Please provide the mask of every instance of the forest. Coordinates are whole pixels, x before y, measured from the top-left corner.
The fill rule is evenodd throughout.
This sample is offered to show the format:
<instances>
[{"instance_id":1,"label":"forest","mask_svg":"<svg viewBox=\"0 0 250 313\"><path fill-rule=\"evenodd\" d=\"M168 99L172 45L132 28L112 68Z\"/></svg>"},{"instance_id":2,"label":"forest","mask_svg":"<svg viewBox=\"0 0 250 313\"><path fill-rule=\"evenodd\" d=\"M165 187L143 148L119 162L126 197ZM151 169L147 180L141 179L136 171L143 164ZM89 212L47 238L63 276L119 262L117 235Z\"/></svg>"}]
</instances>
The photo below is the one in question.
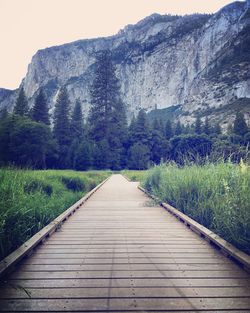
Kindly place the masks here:
<instances>
[{"instance_id":1,"label":"forest","mask_svg":"<svg viewBox=\"0 0 250 313\"><path fill-rule=\"evenodd\" d=\"M83 116L81 103L77 101L72 107L65 87L60 89L53 114L50 114L49 106L44 91L40 90L31 108L23 88L21 86L12 114L3 108L0 115L0 166L10 166L35 169L71 169L83 171L91 169L103 169L120 170L125 168L142 170L164 162L174 162L180 165L188 163L203 163L209 160L213 162L222 159L238 162L248 156L250 137L250 131L242 113L237 113L233 124L229 126L226 134L222 132L219 124L211 124L207 118L203 122L199 114L193 125L184 126L178 121L163 120L159 118L149 119L147 113L142 109L128 124L126 107L121 100L119 82L116 76L109 51L101 51L96 56L94 79L91 89L91 104L88 116Z\"/></svg>"}]
</instances>

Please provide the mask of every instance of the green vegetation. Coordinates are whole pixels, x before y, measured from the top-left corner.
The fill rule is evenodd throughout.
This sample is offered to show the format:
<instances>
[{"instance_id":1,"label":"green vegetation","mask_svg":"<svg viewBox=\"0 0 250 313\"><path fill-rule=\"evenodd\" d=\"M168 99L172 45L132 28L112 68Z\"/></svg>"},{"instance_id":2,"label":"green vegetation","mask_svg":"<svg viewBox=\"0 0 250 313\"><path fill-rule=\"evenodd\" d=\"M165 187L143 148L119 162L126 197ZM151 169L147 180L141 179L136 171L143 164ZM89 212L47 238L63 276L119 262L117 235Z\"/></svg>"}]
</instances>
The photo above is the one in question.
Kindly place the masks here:
<instances>
[{"instance_id":1,"label":"green vegetation","mask_svg":"<svg viewBox=\"0 0 250 313\"><path fill-rule=\"evenodd\" d=\"M76 172L68 170L55 170L39 171L8 169L0 169L0 260L17 248L24 242L59 215L78 200L86 193L92 189L111 174L107 171Z\"/></svg>"},{"instance_id":2,"label":"green vegetation","mask_svg":"<svg viewBox=\"0 0 250 313\"><path fill-rule=\"evenodd\" d=\"M216 124L201 112L196 114L197 120L191 125L183 125L179 119L182 109L180 105L161 110L154 110L148 114L142 109L132 119L131 123L127 126L126 113L126 107L121 99L120 84L116 74L110 51L106 50L96 54L96 61L93 65L94 73L94 79L90 87L91 102L88 116L83 117L82 108L83 104L78 101L71 103L67 88L63 87L59 90L53 114L53 125L50 124L49 107L45 91L39 90L35 97L34 106L27 98L23 88L20 88L12 115L5 110L0 111L0 166L15 166L23 168L42 169L71 169L82 171L94 169L101 170L105 169L118 170L127 168L133 170L143 170L163 162L174 162L180 165L184 165L186 161L204 164L208 159L213 162L219 159L228 160L238 163L248 153L250 146L250 130L246 118L247 99L236 100L227 106L231 113L235 116L226 133ZM191 19L191 29L200 23L203 17L198 15Z\"/></svg>"},{"instance_id":3,"label":"green vegetation","mask_svg":"<svg viewBox=\"0 0 250 313\"><path fill-rule=\"evenodd\" d=\"M122 173L121 174L128 178L130 180L134 182L140 182L144 180L145 175L146 171L140 170L142 171L138 170L124 170L120 172Z\"/></svg>"},{"instance_id":4,"label":"green vegetation","mask_svg":"<svg viewBox=\"0 0 250 313\"><path fill-rule=\"evenodd\" d=\"M248 166L242 160L239 165L233 164L231 162L212 164L185 166L180 168L175 165L161 165L148 170L143 181L143 185L145 189L156 196L164 202L167 202L195 220L216 233L226 240L245 252L250 254L250 209L249 205L250 201L250 171Z\"/></svg>"}]
</instances>

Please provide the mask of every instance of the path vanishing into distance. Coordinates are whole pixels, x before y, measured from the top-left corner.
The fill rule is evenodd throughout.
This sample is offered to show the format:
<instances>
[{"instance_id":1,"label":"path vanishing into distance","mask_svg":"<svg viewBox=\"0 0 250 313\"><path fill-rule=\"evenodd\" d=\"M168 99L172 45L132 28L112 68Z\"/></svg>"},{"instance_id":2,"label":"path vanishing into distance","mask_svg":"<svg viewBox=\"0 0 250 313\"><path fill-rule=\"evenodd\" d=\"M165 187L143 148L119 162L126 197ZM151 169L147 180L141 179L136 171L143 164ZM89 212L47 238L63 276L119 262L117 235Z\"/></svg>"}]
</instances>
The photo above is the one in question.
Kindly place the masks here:
<instances>
[{"instance_id":1,"label":"path vanishing into distance","mask_svg":"<svg viewBox=\"0 0 250 313\"><path fill-rule=\"evenodd\" d=\"M60 230L56 232L43 244L37 247L34 253L23 261L16 271L7 277L0 290L0 312L103 312L234 312L250 312L250 275L179 221L161 207L156 205L141 191L137 188L137 183L129 182L121 174L111 176L83 206L63 224Z\"/></svg>"}]
</instances>

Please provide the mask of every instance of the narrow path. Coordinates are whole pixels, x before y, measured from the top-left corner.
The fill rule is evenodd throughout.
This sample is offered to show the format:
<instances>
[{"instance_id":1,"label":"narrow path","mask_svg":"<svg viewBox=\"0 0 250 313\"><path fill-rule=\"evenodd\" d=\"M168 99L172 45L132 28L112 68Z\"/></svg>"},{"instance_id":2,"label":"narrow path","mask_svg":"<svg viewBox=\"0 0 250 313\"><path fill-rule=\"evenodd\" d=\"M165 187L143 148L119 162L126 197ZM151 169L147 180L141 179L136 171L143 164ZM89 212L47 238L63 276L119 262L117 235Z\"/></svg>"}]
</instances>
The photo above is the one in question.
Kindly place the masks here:
<instances>
[{"instance_id":1,"label":"narrow path","mask_svg":"<svg viewBox=\"0 0 250 313\"><path fill-rule=\"evenodd\" d=\"M24 312L28 311L51 312L119 312L124 311L134 312L138 311L149 312L250 312L250 276L229 260L162 208L155 205L144 193L137 189L136 183L129 182L120 175L113 175L62 227L60 231L54 233L46 243L40 246L32 256L25 260L0 289L0 312Z\"/></svg>"}]
</instances>

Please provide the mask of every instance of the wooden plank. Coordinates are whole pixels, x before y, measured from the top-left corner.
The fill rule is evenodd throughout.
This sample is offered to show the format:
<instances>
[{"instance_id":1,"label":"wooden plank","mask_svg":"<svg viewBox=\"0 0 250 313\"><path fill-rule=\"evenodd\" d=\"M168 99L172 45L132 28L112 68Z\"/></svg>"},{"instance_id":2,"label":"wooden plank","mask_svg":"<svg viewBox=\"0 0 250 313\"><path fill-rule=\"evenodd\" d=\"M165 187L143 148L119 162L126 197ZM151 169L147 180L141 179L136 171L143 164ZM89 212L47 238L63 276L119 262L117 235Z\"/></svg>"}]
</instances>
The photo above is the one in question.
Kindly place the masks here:
<instances>
[{"instance_id":1,"label":"wooden plank","mask_svg":"<svg viewBox=\"0 0 250 313\"><path fill-rule=\"evenodd\" d=\"M109 178L105 180L93 189L82 198L69 208L50 223L41 230L22 245L8 256L0 262L0 277L2 277L6 274L13 270L14 266L33 250L37 246L42 243L44 239L52 233L72 214L78 209L79 209L82 204L88 200L90 196L98 190Z\"/></svg>"},{"instance_id":2,"label":"wooden plank","mask_svg":"<svg viewBox=\"0 0 250 313\"><path fill-rule=\"evenodd\" d=\"M224 271L215 271L217 270L209 271L196 271L192 270L164 271L155 270L135 271L130 270L128 271L112 271L112 277L117 278L126 278L130 277L137 278L154 278L163 277L171 279L172 278L180 278L184 277L192 279L193 278L242 278L246 277L245 273L239 270L237 271L226 270ZM91 271L42 271L30 272L20 271L13 274L11 276L12 279L44 279L48 278L53 279L70 279L77 278L84 279L91 278L95 279L104 278L109 278L111 275L111 271L93 270Z\"/></svg>"},{"instance_id":3,"label":"wooden plank","mask_svg":"<svg viewBox=\"0 0 250 313\"><path fill-rule=\"evenodd\" d=\"M197 232L206 238L210 240L210 242L211 242L216 245L222 250L232 257L240 263L241 263L246 270L250 271L250 256L241 251L210 230L205 227L186 215L167 203L161 202L161 204L165 209L178 218L182 221L193 230ZM159 202L160 200L154 196L149 194L145 189L139 186L138 188L147 194L154 199L155 199Z\"/></svg>"},{"instance_id":4,"label":"wooden plank","mask_svg":"<svg viewBox=\"0 0 250 313\"><path fill-rule=\"evenodd\" d=\"M238 271L238 266L230 263L225 264L223 263L219 264L197 263L193 263L189 264L185 263L170 263L166 264L158 263L147 263L137 264L130 262L126 264L117 264L113 263L107 264L86 264L83 259L82 264L58 264L54 265L48 264L38 264L40 265L32 264L27 264L22 266L21 270L25 272L27 271L31 272L50 271L56 272L61 271L108 271L112 270L117 271L152 271L156 269L163 271L179 271L177 270L186 271L216 271Z\"/></svg>"},{"instance_id":5,"label":"wooden plank","mask_svg":"<svg viewBox=\"0 0 250 313\"><path fill-rule=\"evenodd\" d=\"M172 287L167 288L165 287L147 288L143 287L139 288L123 287L110 287L112 288L106 287L87 288L89 287L81 288L15 288L6 288L1 290L0 299L40 299L45 298L49 299L54 298L58 299L69 298L74 299L81 298L79 299L90 298L106 298L110 297L115 298L178 298L191 298L228 297L235 298L240 297L242 298L249 297L250 292L250 288L237 287L233 288L229 287L213 288L201 287L197 288L191 287L182 287L178 288Z\"/></svg>"},{"instance_id":6,"label":"wooden plank","mask_svg":"<svg viewBox=\"0 0 250 313\"><path fill-rule=\"evenodd\" d=\"M119 175L115 175L85 203L86 210L79 210L45 244L40 246L32 256L23 261L21 266L0 285L0 307L2 311L15 312L37 311L42 312L111 312L136 312L140 311L161 312L232 312L249 311L250 276L209 244L188 229L172 215L162 208L148 205L148 197L137 189L135 185L128 183ZM152 228L148 222L152 220Z\"/></svg>"},{"instance_id":7,"label":"wooden plank","mask_svg":"<svg viewBox=\"0 0 250 313\"><path fill-rule=\"evenodd\" d=\"M88 251L83 253L55 253L51 252L49 253L45 252L41 253L36 252L35 256L40 259L49 258L61 258L63 254L65 259L70 258L99 258L101 259L110 258L114 255L115 258L168 258L170 257L174 259L179 257L182 258L185 254L187 259L191 258L195 258L195 255L204 256L204 257L213 256L217 256L217 254L210 254L206 251L192 252L187 251L183 252L174 251L156 252L120 252L115 252L115 256L112 252L90 252ZM223 258L228 261L225 257ZM220 256L221 258L224 256Z\"/></svg>"},{"instance_id":8,"label":"wooden plank","mask_svg":"<svg viewBox=\"0 0 250 313\"><path fill-rule=\"evenodd\" d=\"M3 312L7 310L18 311L39 311L43 310L58 311L77 311L82 310L87 311L110 310L114 311L127 310L135 309L133 310L141 310L145 311L150 310L174 310L204 310L204 308L211 310L231 309L232 310L250 310L249 299L243 298L215 298L211 299L207 298L191 298L187 299L183 298L181 299L177 298L153 299L136 299L136 302L131 299L115 299L111 298L108 303L106 298L104 299L57 299L59 300L51 299L21 299L14 301L2 300L2 305L0 308L0 312Z\"/></svg>"},{"instance_id":9,"label":"wooden plank","mask_svg":"<svg viewBox=\"0 0 250 313\"><path fill-rule=\"evenodd\" d=\"M249 299L243 298L211 298L213 299L205 298L189 298L187 299L183 298L157 299L149 298L147 299L136 299L136 303L134 303L134 308L141 311L160 310L192 310L215 310L228 309L235 310L239 309L250 310L250 304ZM111 299L110 304L110 310L129 310L131 307L131 299Z\"/></svg>"},{"instance_id":10,"label":"wooden plank","mask_svg":"<svg viewBox=\"0 0 250 313\"><path fill-rule=\"evenodd\" d=\"M23 263L26 265L60 265L65 264L72 265L76 264L80 265L84 262L85 265L105 264L105 265L132 264L143 264L144 266L150 264L161 265L174 264L178 264L182 265L193 264L204 264L205 266L210 265L216 265L231 264L231 262L220 259L215 258L207 259L184 259L186 258L180 259L174 259L170 258L166 259L162 259L150 258L151 259L143 258L135 258L137 259L129 258L102 258L88 259L83 256L82 258L56 258L34 259L32 260L28 259Z\"/></svg>"},{"instance_id":11,"label":"wooden plank","mask_svg":"<svg viewBox=\"0 0 250 313\"><path fill-rule=\"evenodd\" d=\"M37 280L38 279L11 279L6 283L1 285L3 289L9 286L14 286L15 289L22 288L80 288L84 287L89 288L106 287L110 286L117 287L131 287L131 277L127 278L115 278L107 277L109 278L92 279L94 278L84 279L77 278L69 279L50 279L46 278ZM135 287L145 287L150 290L156 287L162 287L166 288L173 287L179 288L184 287L212 287L216 288L227 287L232 288L239 287L250 288L250 278L237 278L239 279L231 278L210 278L202 279L196 278L191 280L184 278L171 278L171 279L162 277L154 278L148 278L133 278L132 280Z\"/></svg>"},{"instance_id":12,"label":"wooden plank","mask_svg":"<svg viewBox=\"0 0 250 313\"><path fill-rule=\"evenodd\" d=\"M37 300L29 299L21 299L13 301L6 300L2 299L1 301L0 312L4 312L9 311L14 312L19 311L24 312L31 311L36 312L40 312L43 310L47 312L50 311L62 311L62 312L66 311L70 312L82 310L87 311L104 311L108 309L108 303L107 299L57 299L59 300L51 299L41 299Z\"/></svg>"}]
</instances>

